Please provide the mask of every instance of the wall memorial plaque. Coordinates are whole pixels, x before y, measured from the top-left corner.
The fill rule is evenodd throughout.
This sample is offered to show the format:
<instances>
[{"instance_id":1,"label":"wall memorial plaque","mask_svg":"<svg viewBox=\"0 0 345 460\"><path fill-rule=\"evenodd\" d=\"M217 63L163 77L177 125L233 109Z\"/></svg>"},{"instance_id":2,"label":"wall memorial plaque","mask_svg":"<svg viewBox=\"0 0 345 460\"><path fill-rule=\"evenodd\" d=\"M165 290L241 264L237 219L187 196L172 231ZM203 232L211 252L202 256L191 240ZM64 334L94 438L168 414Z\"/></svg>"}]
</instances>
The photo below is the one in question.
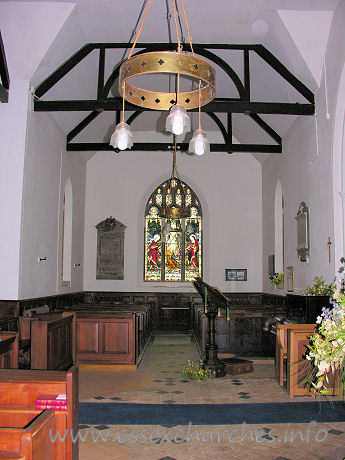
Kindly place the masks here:
<instances>
[{"instance_id":1,"label":"wall memorial plaque","mask_svg":"<svg viewBox=\"0 0 345 460\"><path fill-rule=\"evenodd\" d=\"M96 279L109 279L124 280L124 234L126 226L111 216L110 217L101 222L96 225L97 231L97 258Z\"/></svg>"},{"instance_id":2,"label":"wall memorial plaque","mask_svg":"<svg viewBox=\"0 0 345 460\"><path fill-rule=\"evenodd\" d=\"M309 236L309 209L306 204L302 202L299 207L297 215L295 218L297 223L297 256L302 262L306 262L308 257L310 253Z\"/></svg>"}]
</instances>

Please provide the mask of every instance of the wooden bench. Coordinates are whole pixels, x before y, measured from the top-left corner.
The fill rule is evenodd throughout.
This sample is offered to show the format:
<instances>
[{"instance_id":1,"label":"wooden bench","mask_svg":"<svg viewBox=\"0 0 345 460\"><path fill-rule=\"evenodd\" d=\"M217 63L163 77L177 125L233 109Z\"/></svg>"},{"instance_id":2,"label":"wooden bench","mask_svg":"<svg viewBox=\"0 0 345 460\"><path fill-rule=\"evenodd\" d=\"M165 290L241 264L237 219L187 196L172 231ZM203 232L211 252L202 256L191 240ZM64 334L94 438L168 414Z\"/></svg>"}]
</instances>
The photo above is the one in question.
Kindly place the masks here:
<instances>
[{"instance_id":1,"label":"wooden bench","mask_svg":"<svg viewBox=\"0 0 345 460\"><path fill-rule=\"evenodd\" d=\"M311 369L311 364L308 360L304 361L305 354L307 350L307 345L309 342L309 338L313 331L304 330L288 329L288 335L287 339L288 345L287 368L287 389L290 396L301 396L310 394L309 388L303 382L303 380L307 374ZM339 390L338 385L338 374L336 374L336 379L332 373L328 373L328 384L327 384L330 395L337 395Z\"/></svg>"},{"instance_id":2,"label":"wooden bench","mask_svg":"<svg viewBox=\"0 0 345 460\"><path fill-rule=\"evenodd\" d=\"M0 409L0 459L23 459L27 460L44 459L51 459L56 458L55 453L55 444L50 441L49 431L55 432L55 415L53 410L45 410L37 415L37 411L27 410L9 410Z\"/></svg>"},{"instance_id":3,"label":"wooden bench","mask_svg":"<svg viewBox=\"0 0 345 460\"><path fill-rule=\"evenodd\" d=\"M25 318L30 321L31 329L31 369L64 370L71 366L74 362L73 355L74 331L74 313L50 313L31 318Z\"/></svg>"},{"instance_id":4,"label":"wooden bench","mask_svg":"<svg viewBox=\"0 0 345 460\"><path fill-rule=\"evenodd\" d=\"M24 414L40 415L42 411L35 409L35 404L38 397L43 394L66 394L67 411L54 411L55 424L52 435L55 436L58 430L63 438L65 431L73 429L74 435L78 430L78 417L79 387L78 368L74 365L67 371L48 371L13 369L5 369L0 372L0 426L2 419L1 413L7 413L11 424L18 416L18 423L23 421ZM47 455L26 458L40 459L71 460L78 460L78 439L74 444L68 433L64 441L56 440L55 445L55 457ZM5 450L10 450L10 446L7 446ZM46 414L41 421L45 421ZM50 435L46 439L50 440ZM0 440L0 450L2 449Z\"/></svg>"},{"instance_id":5,"label":"wooden bench","mask_svg":"<svg viewBox=\"0 0 345 460\"><path fill-rule=\"evenodd\" d=\"M118 303L109 305L105 304L80 304L72 306L69 310L76 314L76 319L75 362L89 364L111 364L132 365L139 364L150 338L152 327L152 305L145 305L129 303L123 304Z\"/></svg>"},{"instance_id":6,"label":"wooden bench","mask_svg":"<svg viewBox=\"0 0 345 460\"><path fill-rule=\"evenodd\" d=\"M5 318L0 320L0 331L13 332L19 333L19 367L28 368L30 367L30 329L27 329L22 321L23 317L13 317L11 318Z\"/></svg>"},{"instance_id":7,"label":"wooden bench","mask_svg":"<svg viewBox=\"0 0 345 460\"><path fill-rule=\"evenodd\" d=\"M19 334L16 332L0 332L0 369L9 368L18 368L19 348Z\"/></svg>"},{"instance_id":8,"label":"wooden bench","mask_svg":"<svg viewBox=\"0 0 345 460\"><path fill-rule=\"evenodd\" d=\"M311 335L315 330L317 324L279 324L279 322L276 326L276 341L275 364L275 377L279 385L283 387L284 379L284 367L286 364L288 356L288 330L303 331L307 334Z\"/></svg>"}]
</instances>

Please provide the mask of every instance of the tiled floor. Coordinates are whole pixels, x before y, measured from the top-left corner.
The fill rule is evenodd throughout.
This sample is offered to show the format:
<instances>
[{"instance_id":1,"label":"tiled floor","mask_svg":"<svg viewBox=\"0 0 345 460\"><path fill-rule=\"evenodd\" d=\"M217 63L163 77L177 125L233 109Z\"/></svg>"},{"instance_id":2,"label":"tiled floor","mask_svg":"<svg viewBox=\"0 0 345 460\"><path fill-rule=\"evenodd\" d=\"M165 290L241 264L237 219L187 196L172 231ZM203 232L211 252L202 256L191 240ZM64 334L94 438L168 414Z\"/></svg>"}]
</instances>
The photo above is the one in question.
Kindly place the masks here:
<instances>
[{"instance_id":1,"label":"tiled floor","mask_svg":"<svg viewBox=\"0 0 345 460\"><path fill-rule=\"evenodd\" d=\"M80 460L99 459L162 459L166 460L209 459L229 459L233 458L246 459L318 459L341 460L345 458L345 423L323 423L310 427L308 437L308 424L298 424L207 426L106 426L81 426L81 434L86 440L80 442ZM272 360L254 360L254 373L237 376L230 376L201 383L187 381L181 377L181 370L186 364L187 360L198 360L199 356L195 345L187 335L157 335L149 346L138 371L88 370L80 369L80 400L91 402L124 402L172 404L197 403L201 404L222 403L286 402L291 400L287 393L279 387L273 378L274 365ZM299 401L307 398L293 398Z\"/></svg>"}]
</instances>

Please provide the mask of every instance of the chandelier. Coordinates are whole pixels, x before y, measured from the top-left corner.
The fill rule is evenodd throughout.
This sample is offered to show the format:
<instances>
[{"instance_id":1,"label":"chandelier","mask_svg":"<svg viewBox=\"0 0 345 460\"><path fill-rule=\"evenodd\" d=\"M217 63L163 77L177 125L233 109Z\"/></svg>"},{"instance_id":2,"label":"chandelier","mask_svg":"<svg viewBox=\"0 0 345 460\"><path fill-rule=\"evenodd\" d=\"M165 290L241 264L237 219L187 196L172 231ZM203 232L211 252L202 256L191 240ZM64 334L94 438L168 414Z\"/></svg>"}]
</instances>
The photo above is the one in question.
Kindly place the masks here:
<instances>
[{"instance_id":1,"label":"chandelier","mask_svg":"<svg viewBox=\"0 0 345 460\"><path fill-rule=\"evenodd\" d=\"M150 0L144 15L142 23L138 31L127 60L122 63L119 74L119 92L123 99L122 112L122 120L116 127L115 131L111 137L110 145L121 150L133 147L133 136L129 126L124 119L125 100L135 105L155 110L171 110L166 120L166 130L176 135L181 135L191 130L191 122L186 110L198 108L199 112L199 126L195 131L189 145L189 152L201 155L210 151L209 143L205 132L201 128L201 106L205 105L215 98L215 69L205 60L196 56L194 52L185 10L183 0L180 0L184 16L191 53L182 52L182 48L178 26L179 17L176 0L172 0L174 9L174 19L177 38L177 51L151 52L139 54L132 56L135 46L140 35L152 2ZM165 74L176 75L177 79L176 92L151 91L135 85L131 82L132 78L150 74ZM180 76L188 77L194 81L198 81L198 88L180 92Z\"/></svg>"}]
</instances>

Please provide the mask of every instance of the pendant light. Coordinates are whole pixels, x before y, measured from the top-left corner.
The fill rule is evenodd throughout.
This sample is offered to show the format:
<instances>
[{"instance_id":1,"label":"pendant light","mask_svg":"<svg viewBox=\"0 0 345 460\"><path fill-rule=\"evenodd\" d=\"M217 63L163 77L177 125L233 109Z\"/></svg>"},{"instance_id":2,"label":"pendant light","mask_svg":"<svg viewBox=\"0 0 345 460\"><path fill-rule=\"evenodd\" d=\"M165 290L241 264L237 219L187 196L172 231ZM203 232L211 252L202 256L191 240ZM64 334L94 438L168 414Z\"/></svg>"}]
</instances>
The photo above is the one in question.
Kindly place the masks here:
<instances>
[{"instance_id":1,"label":"pendant light","mask_svg":"<svg viewBox=\"0 0 345 460\"><path fill-rule=\"evenodd\" d=\"M206 132L201 129L201 106L200 102L201 94L201 80L199 80L199 108L198 112L199 118L199 122L198 129L194 130L193 136L189 144L189 152L200 156L206 153L210 153L210 147L209 142L207 138Z\"/></svg>"},{"instance_id":2,"label":"pendant light","mask_svg":"<svg viewBox=\"0 0 345 460\"><path fill-rule=\"evenodd\" d=\"M124 102L125 100L123 96L122 118L121 122L117 125L115 130L111 137L110 141L110 145L121 150L125 150L133 146L133 136L129 126L124 120ZM123 82L123 95L125 92L125 82Z\"/></svg>"}]
</instances>

